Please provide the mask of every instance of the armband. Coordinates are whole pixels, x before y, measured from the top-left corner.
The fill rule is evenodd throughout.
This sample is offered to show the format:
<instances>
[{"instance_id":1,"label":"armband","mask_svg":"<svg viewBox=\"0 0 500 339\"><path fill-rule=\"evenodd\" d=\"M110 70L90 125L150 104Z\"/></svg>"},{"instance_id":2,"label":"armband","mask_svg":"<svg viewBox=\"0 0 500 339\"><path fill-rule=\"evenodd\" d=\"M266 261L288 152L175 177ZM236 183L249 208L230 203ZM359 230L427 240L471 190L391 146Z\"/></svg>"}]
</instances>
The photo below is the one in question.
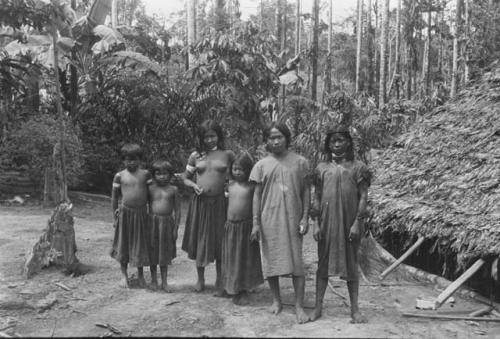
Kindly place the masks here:
<instances>
[{"instance_id":1,"label":"armband","mask_svg":"<svg viewBox=\"0 0 500 339\"><path fill-rule=\"evenodd\" d=\"M115 188L119 188L122 186L118 183L113 182L112 187Z\"/></svg>"},{"instance_id":2,"label":"armband","mask_svg":"<svg viewBox=\"0 0 500 339\"><path fill-rule=\"evenodd\" d=\"M187 166L186 164L186 170L190 173L194 173L196 169L196 167L194 166L192 166L188 164Z\"/></svg>"}]
</instances>

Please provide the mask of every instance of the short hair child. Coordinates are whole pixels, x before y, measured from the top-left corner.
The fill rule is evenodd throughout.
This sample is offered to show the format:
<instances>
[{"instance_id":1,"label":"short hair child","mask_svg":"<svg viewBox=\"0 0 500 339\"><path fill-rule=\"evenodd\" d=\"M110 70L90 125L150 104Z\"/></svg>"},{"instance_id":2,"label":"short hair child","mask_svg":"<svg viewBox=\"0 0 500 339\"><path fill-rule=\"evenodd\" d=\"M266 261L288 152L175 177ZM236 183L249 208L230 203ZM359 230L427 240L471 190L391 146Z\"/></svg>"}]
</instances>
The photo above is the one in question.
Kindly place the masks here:
<instances>
[{"instance_id":1,"label":"short hair child","mask_svg":"<svg viewBox=\"0 0 500 339\"><path fill-rule=\"evenodd\" d=\"M153 177L152 183L149 187L149 201L150 205L149 216L149 229L151 233L151 262L150 269L153 288L157 289L157 265L160 265L161 279L161 290L168 292L172 292L168 286L167 279L168 266L176 256L176 242L178 229L181 215L180 212L180 199L178 196L178 188L170 184L171 180L174 175L174 170L172 165L167 160L161 159L154 162L151 169ZM173 212L175 219L171 216Z\"/></svg>"},{"instance_id":2,"label":"short hair child","mask_svg":"<svg viewBox=\"0 0 500 339\"><path fill-rule=\"evenodd\" d=\"M122 158L122 160L126 158L127 157L131 157L139 159L142 159L143 151L142 153L142 149L139 144L133 143L127 143L122 146L120 151Z\"/></svg>"},{"instance_id":3,"label":"short hair child","mask_svg":"<svg viewBox=\"0 0 500 339\"><path fill-rule=\"evenodd\" d=\"M234 180L234 177L232 172L232 168L233 168L235 164L239 164L243 170L245 174L245 176L244 180L247 181L254 164L251 156L246 152L242 152L237 155L234 160L231 166L230 178Z\"/></svg>"},{"instance_id":4,"label":"short hair child","mask_svg":"<svg viewBox=\"0 0 500 339\"><path fill-rule=\"evenodd\" d=\"M150 174L148 170L141 169L139 161L142 155L142 149L138 144L132 143L127 143L121 149L121 153L125 169L115 174L112 186L112 206L115 219L115 231L112 248L111 256L120 262L121 271L123 276L120 286L125 287L129 287L127 268L128 264L137 267L138 273L139 286L144 288L145 284L143 273L143 266L149 266L149 242L147 222L148 182L150 178ZM121 195L121 205L119 206L119 198Z\"/></svg>"}]
</instances>

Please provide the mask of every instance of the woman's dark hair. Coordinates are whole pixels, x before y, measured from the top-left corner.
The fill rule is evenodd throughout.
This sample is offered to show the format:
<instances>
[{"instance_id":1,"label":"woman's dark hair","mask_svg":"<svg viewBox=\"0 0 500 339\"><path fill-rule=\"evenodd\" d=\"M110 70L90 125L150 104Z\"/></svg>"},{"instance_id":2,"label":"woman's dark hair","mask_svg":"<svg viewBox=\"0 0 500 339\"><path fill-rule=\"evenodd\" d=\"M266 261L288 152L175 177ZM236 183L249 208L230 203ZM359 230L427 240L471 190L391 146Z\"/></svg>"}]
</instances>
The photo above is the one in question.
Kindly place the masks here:
<instances>
[{"instance_id":1,"label":"woman's dark hair","mask_svg":"<svg viewBox=\"0 0 500 339\"><path fill-rule=\"evenodd\" d=\"M283 134L286 140L286 147L288 148L291 142L291 134L290 130L286 124L282 122L273 121L264 129L263 134L263 139L266 143L270 135L272 129L275 128Z\"/></svg>"},{"instance_id":2,"label":"woman's dark hair","mask_svg":"<svg viewBox=\"0 0 500 339\"><path fill-rule=\"evenodd\" d=\"M233 178L232 173L232 169L235 164L239 164L242 168L245 174L245 180L248 180L249 176L254 164L253 160L250 155L246 152L242 152L237 155L234 160L231 166L230 176Z\"/></svg>"},{"instance_id":3,"label":"woman's dark hair","mask_svg":"<svg viewBox=\"0 0 500 339\"><path fill-rule=\"evenodd\" d=\"M134 143L128 143L124 145L123 145L120 151L123 160L127 156L131 157L135 157L139 159L143 158L142 157L142 149L138 144Z\"/></svg>"},{"instance_id":4,"label":"woman's dark hair","mask_svg":"<svg viewBox=\"0 0 500 339\"><path fill-rule=\"evenodd\" d=\"M204 140L205 135L209 130L213 130L216 134L218 138L217 144L217 148L220 150L224 150L224 137L223 132L221 127L216 121L212 120L208 119L210 120L206 120L199 126L198 131L199 148L198 151L200 152L205 151L205 147Z\"/></svg>"},{"instance_id":5,"label":"woman's dark hair","mask_svg":"<svg viewBox=\"0 0 500 339\"><path fill-rule=\"evenodd\" d=\"M324 151L327 161L332 161L332 152L330 148L330 140L335 134L339 134L345 137L349 141L349 145L347 149L346 156L346 160L354 160L354 156L353 141L349 131L348 127L344 126L336 126L329 129L327 132L324 145Z\"/></svg>"},{"instance_id":6,"label":"woman's dark hair","mask_svg":"<svg viewBox=\"0 0 500 339\"><path fill-rule=\"evenodd\" d=\"M152 164L151 171L152 176L154 177L156 172L163 170L167 170L171 177L172 176L174 175L174 169L172 165L168 161L160 159L161 160L157 160Z\"/></svg>"}]
</instances>

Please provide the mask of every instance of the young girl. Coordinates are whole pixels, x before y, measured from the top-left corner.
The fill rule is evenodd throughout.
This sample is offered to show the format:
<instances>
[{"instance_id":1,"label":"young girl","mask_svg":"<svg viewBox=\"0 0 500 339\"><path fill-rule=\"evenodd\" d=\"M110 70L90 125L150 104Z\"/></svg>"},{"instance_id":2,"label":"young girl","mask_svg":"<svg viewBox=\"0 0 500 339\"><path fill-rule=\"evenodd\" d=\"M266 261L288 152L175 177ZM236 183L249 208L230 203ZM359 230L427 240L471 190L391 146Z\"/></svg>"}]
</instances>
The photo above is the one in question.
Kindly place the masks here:
<instances>
[{"instance_id":1,"label":"young girl","mask_svg":"<svg viewBox=\"0 0 500 339\"><path fill-rule=\"evenodd\" d=\"M225 185L228 178L229 170L234 157L233 152L224 149L223 133L221 128L214 120L208 120L202 123L198 132L199 145L198 150L191 154L187 163L186 170L183 175L183 181L185 185L192 188L195 193L190 203L187 215L182 245L182 249L188 253L188 257L196 261L198 279L194 288L197 292L203 291L205 287L205 267L215 260L216 264L216 284L217 294L221 294L221 247L226 215L227 204L224 192Z\"/></svg>"},{"instance_id":2,"label":"young girl","mask_svg":"<svg viewBox=\"0 0 500 339\"><path fill-rule=\"evenodd\" d=\"M239 305L246 305L249 303L248 296L248 292L259 285L263 283L259 244L255 241L250 242L250 236L252 229L252 202L254 189L252 184L248 180L253 164L252 160L247 153L242 153L236 157L232 165L231 172L232 182L231 180L228 189L228 203L227 220L225 225L222 246L222 288L230 295L234 295L233 299L233 303Z\"/></svg>"},{"instance_id":3,"label":"young girl","mask_svg":"<svg viewBox=\"0 0 500 339\"><path fill-rule=\"evenodd\" d=\"M111 256L120 262L123 278L119 286L125 287L129 286L127 270L127 264L137 267L139 284L140 288L146 286L143 274L143 266L149 266L149 235L147 225L147 213L148 191L147 183L150 178L150 173L146 170L139 168L142 151L139 145L135 144L126 144L121 149L121 153L123 158L125 169L117 173L114 177L112 187L112 204L115 220L115 231L111 254ZM121 206L118 205L118 200L121 195Z\"/></svg>"},{"instance_id":4,"label":"young girl","mask_svg":"<svg viewBox=\"0 0 500 339\"><path fill-rule=\"evenodd\" d=\"M362 323L368 320L359 312L358 301L359 282L358 273L358 252L360 238L364 230L364 217L366 216L367 194L371 179L371 175L365 164L354 159L353 144L348 128L344 126L336 126L327 133L325 144L326 162L321 162L317 167L315 173L315 190L314 209L319 212L319 220L313 231L313 237L318 243L318 266L316 279L316 306L312 318L314 320L320 317L322 313L323 300L329 276L339 276L347 281L351 305L351 323Z\"/></svg>"},{"instance_id":5,"label":"young girl","mask_svg":"<svg viewBox=\"0 0 500 339\"><path fill-rule=\"evenodd\" d=\"M181 215L180 212L180 199L178 196L178 188L170 184L170 180L174 174L173 168L169 162L164 160L158 160L152 164L152 173L153 179L149 189L149 201L150 207L149 222L149 226L151 234L151 267L150 265L152 284L153 288L157 289L157 265L160 265L161 279L161 290L167 292L171 292L167 282L167 269L172 259L176 257L176 242L178 229ZM173 212L175 219L171 216Z\"/></svg>"},{"instance_id":6,"label":"young girl","mask_svg":"<svg viewBox=\"0 0 500 339\"><path fill-rule=\"evenodd\" d=\"M283 123L274 122L264 130L263 135L269 155L257 162L250 174L250 180L256 183L254 192L253 205L253 226L251 238L256 239L261 237L263 272L268 281L273 297L273 302L270 309L270 313L277 314L282 310L279 281L280 276L292 276L296 300L295 306L297 322L302 323L309 321L309 317L305 312L303 306L305 283L305 273L302 255L302 239L308 230L308 214L310 198L310 189L308 180L309 164L305 158L288 149L291 141L291 133L287 126Z\"/></svg>"}]
</instances>

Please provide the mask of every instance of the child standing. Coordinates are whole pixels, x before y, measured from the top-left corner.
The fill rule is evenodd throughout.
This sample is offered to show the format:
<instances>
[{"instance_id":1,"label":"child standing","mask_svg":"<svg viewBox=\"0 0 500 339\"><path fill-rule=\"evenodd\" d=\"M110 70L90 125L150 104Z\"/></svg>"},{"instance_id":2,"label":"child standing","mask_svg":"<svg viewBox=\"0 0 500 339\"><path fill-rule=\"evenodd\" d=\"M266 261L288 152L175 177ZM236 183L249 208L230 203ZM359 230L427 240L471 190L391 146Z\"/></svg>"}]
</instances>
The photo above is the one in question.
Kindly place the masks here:
<instances>
[{"instance_id":1,"label":"child standing","mask_svg":"<svg viewBox=\"0 0 500 339\"><path fill-rule=\"evenodd\" d=\"M339 276L347 281L351 305L351 323L363 323L368 320L359 312L358 299L359 288L358 265L358 252L361 236L364 230L364 219L367 212L366 208L368 191L371 179L371 174L365 164L354 159L353 144L348 128L344 126L335 126L327 134L324 146L327 160L318 164L315 173L315 190L314 209L319 212L318 224L314 226L313 237L318 243L318 266L316 278L316 304L312 319L314 320L320 317L322 313L323 300L329 276Z\"/></svg>"},{"instance_id":2,"label":"child standing","mask_svg":"<svg viewBox=\"0 0 500 339\"><path fill-rule=\"evenodd\" d=\"M263 283L263 278L261 264L259 243L256 241L250 241L250 235L253 227L252 220L252 202L254 190L254 185L248 181L249 176L253 165L253 161L247 153L242 153L236 157L231 168L231 176L233 180L230 181L228 189L228 203L227 220L225 225L222 246L222 287L229 295L233 295L233 303L237 305L246 305L249 303L248 296L248 291Z\"/></svg>"},{"instance_id":3,"label":"child standing","mask_svg":"<svg viewBox=\"0 0 500 339\"><path fill-rule=\"evenodd\" d=\"M172 259L176 257L176 243L178 228L181 216L180 211L180 199L178 196L178 188L170 184L170 180L174 174L173 168L169 162L164 160L158 160L152 164L152 174L153 178L152 183L149 187L149 200L150 204L149 227L151 234L151 267L150 265L152 284L153 288L157 289L157 265L160 265L161 281L161 290L168 292L172 292L167 284L167 269ZM171 216L173 212L175 219Z\"/></svg>"},{"instance_id":4,"label":"child standing","mask_svg":"<svg viewBox=\"0 0 500 339\"><path fill-rule=\"evenodd\" d=\"M115 220L115 230L111 256L120 262L123 278L120 284L121 287L129 287L127 268L128 264L137 267L139 284L140 288L146 286L143 274L143 266L149 266L149 235L147 227L147 213L148 191L147 183L150 178L150 173L146 170L139 168L142 152L141 147L136 144L126 144L121 148L121 152L124 163L125 169L115 174L112 186L112 204ZM121 205L118 204L118 200L121 195Z\"/></svg>"}]
</instances>

